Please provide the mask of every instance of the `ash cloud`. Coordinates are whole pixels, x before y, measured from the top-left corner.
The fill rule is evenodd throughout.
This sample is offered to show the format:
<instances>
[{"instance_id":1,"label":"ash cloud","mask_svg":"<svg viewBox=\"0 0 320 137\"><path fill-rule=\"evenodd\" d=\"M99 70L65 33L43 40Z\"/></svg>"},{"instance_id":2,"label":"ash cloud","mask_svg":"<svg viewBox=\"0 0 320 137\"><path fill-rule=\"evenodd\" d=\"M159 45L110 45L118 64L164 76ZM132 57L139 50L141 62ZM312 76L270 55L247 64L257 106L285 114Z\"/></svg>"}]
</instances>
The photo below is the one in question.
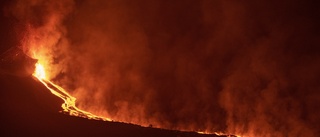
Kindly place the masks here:
<instances>
[{"instance_id":1,"label":"ash cloud","mask_svg":"<svg viewBox=\"0 0 320 137\"><path fill-rule=\"evenodd\" d=\"M222 131L249 136L318 136L320 127L319 106L320 95L318 82L320 77L319 36L319 21L317 17L319 12L312 2L273 1L263 2L248 1L244 2L236 1L212 1L208 0L196 1L146 1L142 0L132 1L101 1L97 0L89 1L74 1L74 10L63 21L60 25L66 28L63 38L68 40L67 44L61 45L55 44L63 55L57 60L57 64L64 67L57 76L53 79L77 97L79 107L94 113L107 116L117 120L145 125L152 124L157 127L176 129L195 130ZM41 14L39 19L32 15L27 19L38 21L47 16Z\"/></svg>"}]
</instances>

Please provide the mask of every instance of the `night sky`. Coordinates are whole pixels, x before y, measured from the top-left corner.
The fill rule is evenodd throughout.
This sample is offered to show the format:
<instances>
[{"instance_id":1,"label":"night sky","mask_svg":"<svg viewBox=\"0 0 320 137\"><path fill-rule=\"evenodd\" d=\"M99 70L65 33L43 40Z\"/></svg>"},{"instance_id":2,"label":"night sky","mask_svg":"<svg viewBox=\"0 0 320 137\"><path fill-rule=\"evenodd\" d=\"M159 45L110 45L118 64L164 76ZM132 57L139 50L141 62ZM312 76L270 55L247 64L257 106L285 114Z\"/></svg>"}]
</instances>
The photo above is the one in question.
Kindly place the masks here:
<instances>
[{"instance_id":1,"label":"night sky","mask_svg":"<svg viewBox=\"0 0 320 137\"><path fill-rule=\"evenodd\" d=\"M242 135L266 137L271 136L304 136L315 137L320 134L320 61L320 10L317 1L274 0L264 1L248 0L244 1L230 0L178 0L174 1L164 0L137 0L133 1L127 0L34 0L30 1L16 0L17 1L1 2L2 11L0 24L1 28L0 34L1 53L12 46L20 46L27 51L30 47L28 39L33 39L40 42L51 41L38 47L45 50L50 67L50 79L67 90L78 99L78 106L82 109L120 121L171 129L221 131Z\"/></svg>"}]
</instances>

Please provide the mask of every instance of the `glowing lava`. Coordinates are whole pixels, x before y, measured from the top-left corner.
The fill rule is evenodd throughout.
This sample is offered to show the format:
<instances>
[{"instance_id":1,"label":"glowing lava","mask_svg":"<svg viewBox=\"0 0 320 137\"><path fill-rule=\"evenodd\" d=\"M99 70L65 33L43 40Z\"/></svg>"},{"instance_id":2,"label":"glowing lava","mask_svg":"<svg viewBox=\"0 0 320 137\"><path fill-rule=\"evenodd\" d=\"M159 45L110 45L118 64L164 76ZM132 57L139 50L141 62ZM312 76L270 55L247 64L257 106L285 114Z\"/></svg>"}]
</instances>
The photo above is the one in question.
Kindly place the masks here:
<instances>
[{"instance_id":1,"label":"glowing lava","mask_svg":"<svg viewBox=\"0 0 320 137\"><path fill-rule=\"evenodd\" d=\"M33 74L34 77L36 78L48 88L51 92L51 93L60 98L63 100L64 100L64 102L61 107L63 108L63 112L66 113L67 113L72 116L82 117L84 118L98 120L109 121L113 121L109 118L101 117L102 116L97 116L89 112L77 108L75 104L76 98L72 96L65 90L61 87L53 83L49 80L46 77L45 69L43 65L38 62L35 66L36 66L35 72ZM230 135L214 132L216 133L203 132L199 131L196 133L203 134L211 134L227 136L234 137L239 137L241 136Z\"/></svg>"},{"instance_id":2,"label":"glowing lava","mask_svg":"<svg viewBox=\"0 0 320 137\"><path fill-rule=\"evenodd\" d=\"M34 78L35 77L48 88L51 92L51 93L60 98L65 102L62 104L63 112L67 113L73 116L76 116L90 119L107 121L111 121L111 119L95 115L80 109L76 107L75 103L76 99L76 98L72 96L61 87L51 82L50 80L46 79L46 75L45 70L43 64L42 66L39 62L35 65L36 67L35 71L33 74Z\"/></svg>"}]
</instances>

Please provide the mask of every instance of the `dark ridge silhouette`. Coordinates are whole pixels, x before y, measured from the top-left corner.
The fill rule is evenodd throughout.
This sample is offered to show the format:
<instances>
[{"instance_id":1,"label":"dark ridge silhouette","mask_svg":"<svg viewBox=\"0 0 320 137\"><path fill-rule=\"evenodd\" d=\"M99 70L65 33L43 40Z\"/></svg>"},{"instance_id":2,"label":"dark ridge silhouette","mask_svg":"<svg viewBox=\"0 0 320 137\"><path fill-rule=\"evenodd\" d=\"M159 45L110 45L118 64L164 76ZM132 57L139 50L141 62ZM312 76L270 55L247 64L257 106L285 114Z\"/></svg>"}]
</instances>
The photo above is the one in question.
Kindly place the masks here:
<instances>
[{"instance_id":1,"label":"dark ridge silhouette","mask_svg":"<svg viewBox=\"0 0 320 137\"><path fill-rule=\"evenodd\" d=\"M4 53L0 54L0 73L4 73L19 76L27 76L32 74L35 67L34 64L38 61L26 55L23 51L23 50L18 47L15 46L10 48L6 51Z\"/></svg>"}]
</instances>

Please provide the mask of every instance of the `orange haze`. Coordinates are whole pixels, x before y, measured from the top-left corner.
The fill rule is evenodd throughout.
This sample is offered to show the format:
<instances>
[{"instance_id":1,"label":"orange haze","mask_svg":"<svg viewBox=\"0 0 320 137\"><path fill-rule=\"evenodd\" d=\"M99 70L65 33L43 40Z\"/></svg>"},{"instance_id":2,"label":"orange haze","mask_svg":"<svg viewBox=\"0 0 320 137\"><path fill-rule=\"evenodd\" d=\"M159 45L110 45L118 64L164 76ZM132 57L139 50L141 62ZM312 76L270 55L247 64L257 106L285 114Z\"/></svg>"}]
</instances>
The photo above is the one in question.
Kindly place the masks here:
<instances>
[{"instance_id":1,"label":"orange haze","mask_svg":"<svg viewBox=\"0 0 320 137\"><path fill-rule=\"evenodd\" d=\"M318 7L308 2L277 1L273 0L266 2L250 0L244 2L236 1L212 0L186 0L182 1L144 0L33 0L28 1L18 0L7 6L6 12L18 21L17 28L24 28L16 31L21 41L21 45L27 54L38 59L45 69L47 79L62 87L78 100L76 105L83 110L115 120L142 125L173 129L212 132L218 131L252 137L260 136L265 137L305 136L314 137L320 134L320 112L319 108L320 100L320 75L319 32Z\"/></svg>"}]
</instances>

